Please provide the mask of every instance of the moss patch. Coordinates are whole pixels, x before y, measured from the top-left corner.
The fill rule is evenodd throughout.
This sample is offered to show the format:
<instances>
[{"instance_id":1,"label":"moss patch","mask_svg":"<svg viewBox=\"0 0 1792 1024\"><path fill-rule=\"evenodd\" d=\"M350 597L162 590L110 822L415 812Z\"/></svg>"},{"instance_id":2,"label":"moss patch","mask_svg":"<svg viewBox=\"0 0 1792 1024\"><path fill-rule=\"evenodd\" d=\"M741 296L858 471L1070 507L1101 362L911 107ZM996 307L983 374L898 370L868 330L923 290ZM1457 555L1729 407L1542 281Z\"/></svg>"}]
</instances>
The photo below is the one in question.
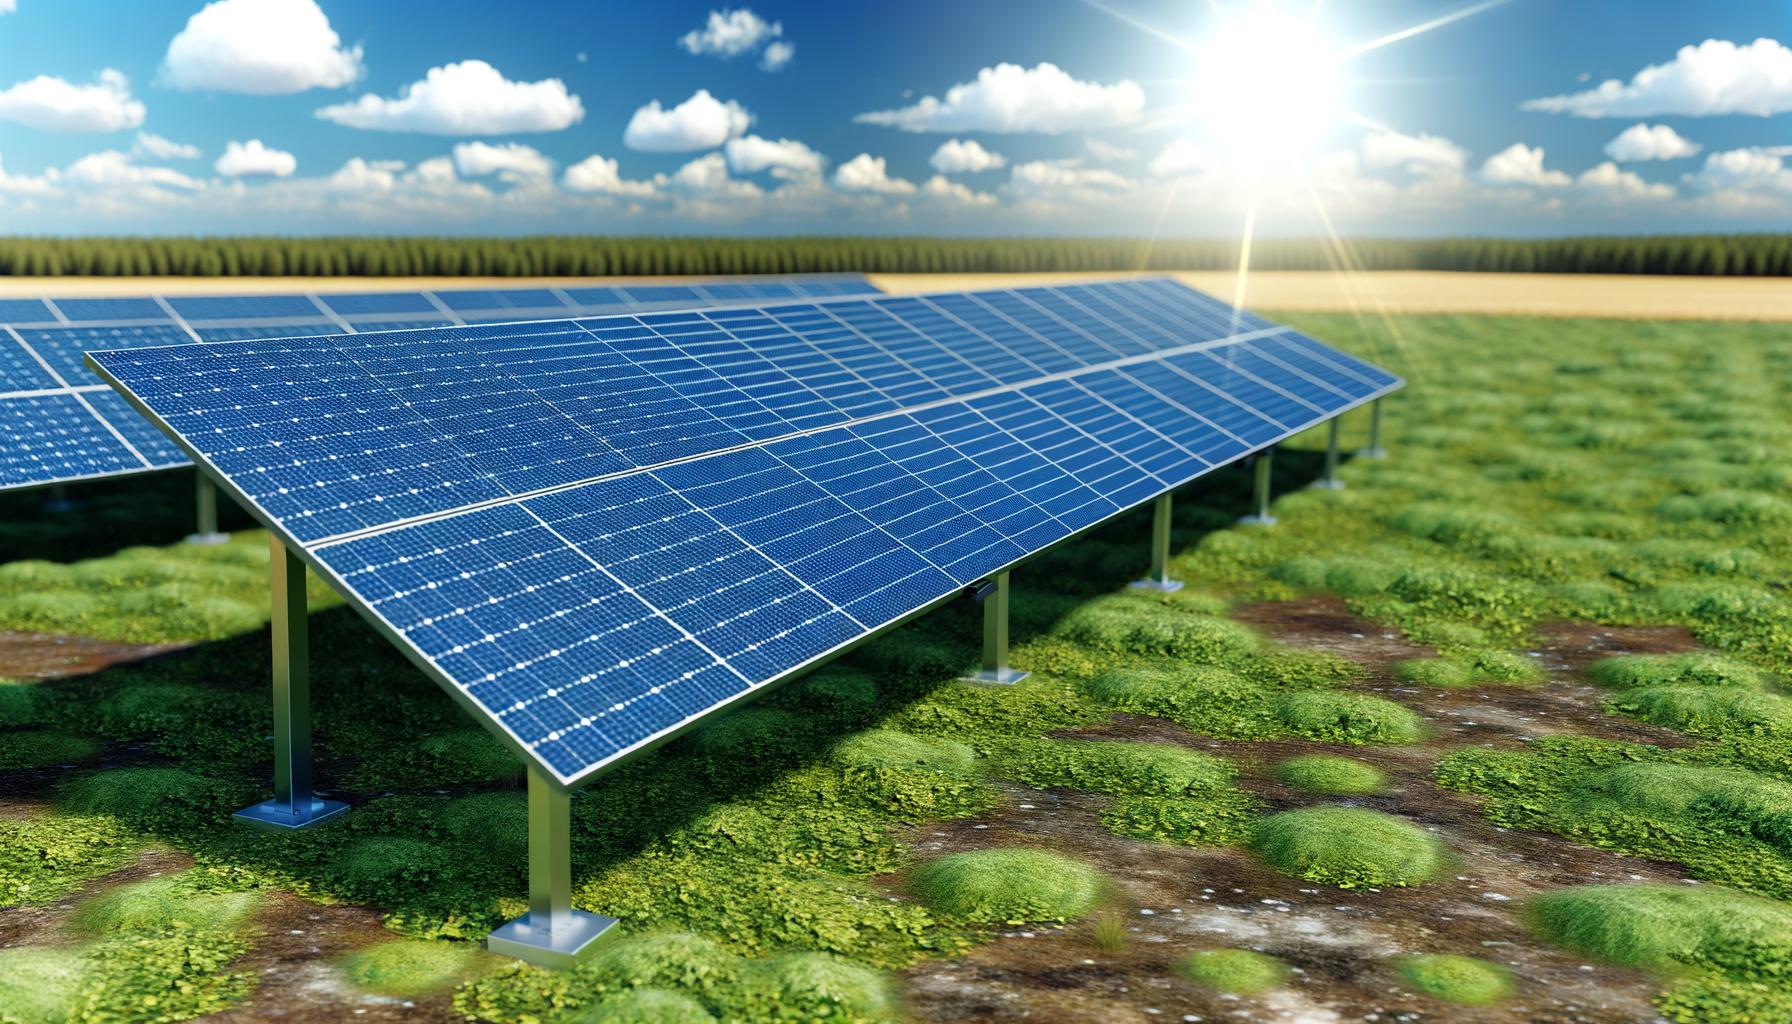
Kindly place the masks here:
<instances>
[{"instance_id":1,"label":"moss patch","mask_svg":"<svg viewBox=\"0 0 1792 1024\"><path fill-rule=\"evenodd\" d=\"M922 901L939 913L972 922L1015 923L1073 920L1093 909L1105 890L1106 881L1099 871L1080 861L1044 850L1026 849L998 849L946 855L919 865L911 874L910 886Z\"/></svg>"},{"instance_id":2,"label":"moss patch","mask_svg":"<svg viewBox=\"0 0 1792 1024\"><path fill-rule=\"evenodd\" d=\"M1221 949L1196 952L1178 961L1175 968L1178 975L1201 986L1220 992L1242 995L1256 994L1285 984L1290 976L1289 968L1279 960L1266 954L1241 949Z\"/></svg>"},{"instance_id":3,"label":"moss patch","mask_svg":"<svg viewBox=\"0 0 1792 1024\"><path fill-rule=\"evenodd\" d=\"M356 987L376 994L408 998L419 997L449 987L469 971L479 955L476 949L463 944L409 940L396 940L356 950L341 961L344 975Z\"/></svg>"},{"instance_id":4,"label":"moss patch","mask_svg":"<svg viewBox=\"0 0 1792 1024\"><path fill-rule=\"evenodd\" d=\"M1436 838L1400 818L1364 809L1321 807L1282 812L1261 823L1251 846L1265 861L1283 872L1316 882L1350 888L1415 885L1435 878L1448 865L1447 851Z\"/></svg>"},{"instance_id":5,"label":"moss patch","mask_svg":"<svg viewBox=\"0 0 1792 1024\"><path fill-rule=\"evenodd\" d=\"M1408 957L1402 961L1399 970L1402 980L1420 993L1443 1001L1467 1005L1491 1005L1508 999L1516 988L1510 971L1501 965L1478 959L1454 955L1432 954Z\"/></svg>"},{"instance_id":6,"label":"moss patch","mask_svg":"<svg viewBox=\"0 0 1792 1024\"><path fill-rule=\"evenodd\" d=\"M1386 774L1373 766L1354 759L1332 755L1306 755L1287 759L1274 766L1273 773L1278 780L1292 788L1308 792L1341 795L1358 795L1378 792L1387 786Z\"/></svg>"}]
</instances>

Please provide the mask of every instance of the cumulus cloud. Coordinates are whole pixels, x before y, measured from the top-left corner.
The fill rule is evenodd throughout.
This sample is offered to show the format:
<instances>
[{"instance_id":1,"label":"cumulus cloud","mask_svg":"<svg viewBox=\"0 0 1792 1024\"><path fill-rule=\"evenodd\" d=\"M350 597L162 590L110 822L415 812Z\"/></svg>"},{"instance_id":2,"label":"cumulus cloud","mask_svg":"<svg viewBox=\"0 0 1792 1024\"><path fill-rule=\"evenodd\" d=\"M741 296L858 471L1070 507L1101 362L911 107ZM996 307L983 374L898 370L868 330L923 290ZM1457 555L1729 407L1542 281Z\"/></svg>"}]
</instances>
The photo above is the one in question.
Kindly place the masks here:
<instances>
[{"instance_id":1,"label":"cumulus cloud","mask_svg":"<svg viewBox=\"0 0 1792 1024\"><path fill-rule=\"evenodd\" d=\"M761 56L760 65L761 69L770 72L778 71L785 66L794 58L795 43L785 40L779 40L768 44Z\"/></svg>"},{"instance_id":2,"label":"cumulus cloud","mask_svg":"<svg viewBox=\"0 0 1792 1024\"><path fill-rule=\"evenodd\" d=\"M1187 139L1177 139L1167 145L1149 164L1147 169L1152 176L1163 178L1183 177L1203 173L1211 169L1212 161L1209 155L1193 142Z\"/></svg>"},{"instance_id":3,"label":"cumulus cloud","mask_svg":"<svg viewBox=\"0 0 1792 1024\"><path fill-rule=\"evenodd\" d=\"M185 27L171 40L162 63L160 81L174 88L265 95L293 94L314 88L335 88L354 82L363 72L361 47L346 48L315 0L215 0L190 17Z\"/></svg>"},{"instance_id":4,"label":"cumulus cloud","mask_svg":"<svg viewBox=\"0 0 1792 1024\"><path fill-rule=\"evenodd\" d=\"M176 142L152 133L138 131L132 150L132 155L137 157L146 156L162 159L198 159L201 155L201 150L196 146Z\"/></svg>"},{"instance_id":5,"label":"cumulus cloud","mask_svg":"<svg viewBox=\"0 0 1792 1024\"><path fill-rule=\"evenodd\" d=\"M203 188L202 182L171 169L136 164L128 154L117 150L108 150L79 158L62 173L61 180L91 190L121 191L143 186L191 191Z\"/></svg>"},{"instance_id":6,"label":"cumulus cloud","mask_svg":"<svg viewBox=\"0 0 1792 1024\"><path fill-rule=\"evenodd\" d=\"M929 95L909 107L859 114L854 121L894 127L913 132L940 131L1040 132L1047 133L1104 129L1135 120L1144 108L1145 94L1135 82L1125 80L1109 85L1077 80L1053 64L1043 62L1030 69L1005 63L980 70L975 81L953 85L942 99Z\"/></svg>"},{"instance_id":7,"label":"cumulus cloud","mask_svg":"<svg viewBox=\"0 0 1792 1024\"><path fill-rule=\"evenodd\" d=\"M453 163L461 176L478 177L496 173L505 181L515 182L547 179L553 175L554 162L536 149L517 143L494 145L479 141L456 144L452 151Z\"/></svg>"},{"instance_id":8,"label":"cumulus cloud","mask_svg":"<svg viewBox=\"0 0 1792 1024\"><path fill-rule=\"evenodd\" d=\"M1778 148L1761 149L1747 148L1710 153L1699 171L1686 176L1685 181L1696 189L1708 192L1771 191L1792 193L1792 171L1785 167L1785 157L1790 154Z\"/></svg>"},{"instance_id":9,"label":"cumulus cloud","mask_svg":"<svg viewBox=\"0 0 1792 1024\"><path fill-rule=\"evenodd\" d=\"M101 71L93 84L77 85L57 77L40 75L0 91L0 120L11 121L44 131L75 133L104 133L139 127L147 115L145 105L131 96L128 79L119 71L109 68Z\"/></svg>"},{"instance_id":10,"label":"cumulus cloud","mask_svg":"<svg viewBox=\"0 0 1792 1024\"><path fill-rule=\"evenodd\" d=\"M636 197L653 196L658 190L655 182L626 180L621 177L617 160L595 154L567 168L562 177L562 185L571 192Z\"/></svg>"},{"instance_id":11,"label":"cumulus cloud","mask_svg":"<svg viewBox=\"0 0 1792 1024\"><path fill-rule=\"evenodd\" d=\"M552 78L534 82L511 82L497 69L483 60L468 60L429 69L424 79L405 86L397 99L368 93L353 102L328 106L316 111L317 117L353 128L447 135L485 135L559 131L581 121L585 112L579 97L569 93L561 79Z\"/></svg>"},{"instance_id":12,"label":"cumulus cloud","mask_svg":"<svg viewBox=\"0 0 1792 1024\"><path fill-rule=\"evenodd\" d=\"M727 162L722 153L710 153L690 161L671 175L667 184L679 191L711 200L720 199L756 199L764 193L755 183L732 178L729 173Z\"/></svg>"},{"instance_id":13,"label":"cumulus cloud","mask_svg":"<svg viewBox=\"0 0 1792 1024\"><path fill-rule=\"evenodd\" d=\"M0 0L0 14L12 13L16 12L16 0Z\"/></svg>"},{"instance_id":14,"label":"cumulus cloud","mask_svg":"<svg viewBox=\"0 0 1792 1024\"><path fill-rule=\"evenodd\" d=\"M756 50L769 40L782 35L782 23L768 22L748 8L711 10L703 28L690 30L678 40L679 47L694 55L712 55L728 58Z\"/></svg>"},{"instance_id":15,"label":"cumulus cloud","mask_svg":"<svg viewBox=\"0 0 1792 1024\"><path fill-rule=\"evenodd\" d=\"M1481 177L1491 184L1561 187L1571 184L1572 180L1565 172L1544 168L1544 151L1542 147L1530 147L1522 143L1515 144L1489 158L1482 167Z\"/></svg>"},{"instance_id":16,"label":"cumulus cloud","mask_svg":"<svg viewBox=\"0 0 1792 1024\"><path fill-rule=\"evenodd\" d=\"M936 174L920 186L919 195L924 199L949 205L978 206L994 206L997 202L996 196L986 193L976 192L964 184Z\"/></svg>"},{"instance_id":17,"label":"cumulus cloud","mask_svg":"<svg viewBox=\"0 0 1792 1024\"><path fill-rule=\"evenodd\" d=\"M1638 123L1625 130L1604 147L1605 153L1616 161L1629 162L1683 158L1698 153L1703 147L1682 137L1667 125L1650 126L1644 123Z\"/></svg>"},{"instance_id":18,"label":"cumulus cloud","mask_svg":"<svg viewBox=\"0 0 1792 1024\"><path fill-rule=\"evenodd\" d=\"M807 178L820 175L825 161L819 153L799 141L787 139L769 140L753 134L729 140L723 148L729 168L737 174L750 174L768 170L776 177L788 179Z\"/></svg>"},{"instance_id":19,"label":"cumulus cloud","mask_svg":"<svg viewBox=\"0 0 1792 1024\"><path fill-rule=\"evenodd\" d=\"M4 169L4 165L0 162L0 196L31 198L51 194L56 176L55 171L39 176L11 174Z\"/></svg>"},{"instance_id":20,"label":"cumulus cloud","mask_svg":"<svg viewBox=\"0 0 1792 1024\"><path fill-rule=\"evenodd\" d=\"M1708 39L1701 44L1682 47L1671 62L1643 67L1627 83L1611 78L1592 90L1530 100L1521 105L1524 110L1571 114L1580 117L1747 114L1765 116L1792 111L1792 50L1773 39L1761 38L1745 46L1724 40Z\"/></svg>"},{"instance_id":21,"label":"cumulus cloud","mask_svg":"<svg viewBox=\"0 0 1792 1024\"><path fill-rule=\"evenodd\" d=\"M699 89L689 99L668 110L656 98L635 111L624 132L624 143L628 148L650 152L687 152L719 147L729 139L743 135L751 122L751 114L735 101L720 102L706 90Z\"/></svg>"},{"instance_id":22,"label":"cumulus cloud","mask_svg":"<svg viewBox=\"0 0 1792 1024\"><path fill-rule=\"evenodd\" d=\"M1035 161L1013 167L1007 188L1013 193L1031 195L1116 193L1131 189L1133 182L1111 170L1081 167L1074 161Z\"/></svg>"},{"instance_id":23,"label":"cumulus cloud","mask_svg":"<svg viewBox=\"0 0 1792 1024\"><path fill-rule=\"evenodd\" d=\"M213 165L217 173L226 177L288 177L296 171L297 162L294 154L265 146L259 139L252 139L245 143L234 141L228 142L224 153Z\"/></svg>"},{"instance_id":24,"label":"cumulus cloud","mask_svg":"<svg viewBox=\"0 0 1792 1024\"><path fill-rule=\"evenodd\" d=\"M1005 157L984 149L976 140L961 140L955 138L941 144L928 160L931 167L942 174L973 173L1002 168L1006 163Z\"/></svg>"},{"instance_id":25,"label":"cumulus cloud","mask_svg":"<svg viewBox=\"0 0 1792 1024\"><path fill-rule=\"evenodd\" d=\"M1634 200L1662 200L1674 198L1675 192L1672 186L1662 183L1649 183L1634 172L1619 168L1615 162L1606 161L1584 172L1575 179L1576 186L1613 201Z\"/></svg>"},{"instance_id":26,"label":"cumulus cloud","mask_svg":"<svg viewBox=\"0 0 1792 1024\"><path fill-rule=\"evenodd\" d=\"M1361 141L1364 166L1376 169L1399 168L1418 175L1433 175L1443 173L1460 173L1466 168L1469 154L1464 148L1445 138L1426 134L1414 136L1386 130L1378 130L1365 135Z\"/></svg>"},{"instance_id":27,"label":"cumulus cloud","mask_svg":"<svg viewBox=\"0 0 1792 1024\"><path fill-rule=\"evenodd\" d=\"M1132 161L1139 155L1136 150L1111 144L1097 139L1091 138L1085 140L1085 149L1094 160L1105 163L1116 163Z\"/></svg>"},{"instance_id":28,"label":"cumulus cloud","mask_svg":"<svg viewBox=\"0 0 1792 1024\"><path fill-rule=\"evenodd\" d=\"M894 195L914 194L917 190L913 182L888 176L886 158L874 157L867 153L861 153L837 168L833 177L833 185L843 192Z\"/></svg>"}]
</instances>

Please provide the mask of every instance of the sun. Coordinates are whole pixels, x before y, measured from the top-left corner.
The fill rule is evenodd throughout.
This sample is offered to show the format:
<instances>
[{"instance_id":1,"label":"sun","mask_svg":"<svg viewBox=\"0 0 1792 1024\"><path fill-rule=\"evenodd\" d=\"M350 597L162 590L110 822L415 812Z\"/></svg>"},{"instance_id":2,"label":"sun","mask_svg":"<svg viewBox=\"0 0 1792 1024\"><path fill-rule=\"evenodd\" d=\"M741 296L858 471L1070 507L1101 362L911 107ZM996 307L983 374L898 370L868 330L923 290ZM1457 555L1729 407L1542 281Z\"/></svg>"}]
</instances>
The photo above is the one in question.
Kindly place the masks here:
<instances>
[{"instance_id":1,"label":"sun","mask_svg":"<svg viewBox=\"0 0 1792 1024\"><path fill-rule=\"evenodd\" d=\"M1194 45L1195 73L1192 85L1192 111L1227 161L1252 174L1272 174L1293 169L1321 146L1344 115L1340 66L1344 51L1325 38L1312 16L1294 16L1271 4L1261 3L1225 15L1208 37Z\"/></svg>"}]
</instances>

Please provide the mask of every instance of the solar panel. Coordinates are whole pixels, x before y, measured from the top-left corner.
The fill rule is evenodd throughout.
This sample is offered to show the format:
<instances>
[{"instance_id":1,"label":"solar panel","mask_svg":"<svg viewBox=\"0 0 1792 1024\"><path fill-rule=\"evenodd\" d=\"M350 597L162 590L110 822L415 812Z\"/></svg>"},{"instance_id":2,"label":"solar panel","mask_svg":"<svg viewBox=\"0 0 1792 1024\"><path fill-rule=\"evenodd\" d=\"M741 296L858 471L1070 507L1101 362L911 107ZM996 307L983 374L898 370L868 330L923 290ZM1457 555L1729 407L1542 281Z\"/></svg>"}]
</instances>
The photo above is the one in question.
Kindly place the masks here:
<instances>
[{"instance_id":1,"label":"solar panel","mask_svg":"<svg viewBox=\"0 0 1792 1024\"><path fill-rule=\"evenodd\" d=\"M946 296L858 299L449 329L97 352L89 358L428 671L559 783L570 786L712 713L927 608L1071 535L1400 386L1390 373L1169 281L1127 281Z\"/></svg>"},{"instance_id":2,"label":"solar panel","mask_svg":"<svg viewBox=\"0 0 1792 1024\"><path fill-rule=\"evenodd\" d=\"M508 289L473 291L40 299L0 299L0 416L9 437L55 439L56 455L34 448L40 458L0 459L0 490L139 473L187 464L187 460L159 431L139 422L81 362L86 350L401 330L536 318L546 319L741 302L737 289L789 298L878 293L860 274L772 277L745 284L706 281L672 287L683 299L634 299L628 288ZM46 401L48 394L85 400Z\"/></svg>"}]
</instances>

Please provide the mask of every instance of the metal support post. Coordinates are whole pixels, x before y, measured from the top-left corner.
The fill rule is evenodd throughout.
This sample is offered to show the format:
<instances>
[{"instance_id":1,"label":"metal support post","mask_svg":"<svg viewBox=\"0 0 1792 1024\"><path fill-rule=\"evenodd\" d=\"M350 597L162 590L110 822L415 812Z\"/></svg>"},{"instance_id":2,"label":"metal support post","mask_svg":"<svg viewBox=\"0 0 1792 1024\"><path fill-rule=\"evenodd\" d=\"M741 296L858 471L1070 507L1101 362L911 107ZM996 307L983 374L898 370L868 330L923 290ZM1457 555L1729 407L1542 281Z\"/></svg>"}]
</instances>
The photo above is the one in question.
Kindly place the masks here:
<instances>
[{"instance_id":1,"label":"metal support post","mask_svg":"<svg viewBox=\"0 0 1792 1024\"><path fill-rule=\"evenodd\" d=\"M1338 476L1340 457L1340 417L1333 417L1328 424L1328 443L1326 455L1324 475L1312 486L1322 489L1338 490L1344 488L1345 484Z\"/></svg>"},{"instance_id":2,"label":"metal support post","mask_svg":"<svg viewBox=\"0 0 1792 1024\"><path fill-rule=\"evenodd\" d=\"M1154 517L1151 548L1151 565L1149 577L1130 584L1136 588L1172 592L1182 589L1183 582L1169 578L1169 568L1171 529L1172 497L1168 491L1158 496L1154 504Z\"/></svg>"},{"instance_id":3,"label":"metal support post","mask_svg":"<svg viewBox=\"0 0 1792 1024\"><path fill-rule=\"evenodd\" d=\"M1012 670L1007 663L1009 632L1009 572L1001 572L976 587L975 596L983 606L984 616L982 670L966 678L970 681L1006 684L1016 683L1027 677L1029 673Z\"/></svg>"},{"instance_id":4,"label":"metal support post","mask_svg":"<svg viewBox=\"0 0 1792 1024\"><path fill-rule=\"evenodd\" d=\"M1387 451L1382 447L1380 438L1382 421L1382 399L1378 398L1371 403L1371 416L1369 442L1367 447L1358 453L1360 457L1379 459L1387 458Z\"/></svg>"},{"instance_id":5,"label":"metal support post","mask_svg":"<svg viewBox=\"0 0 1792 1024\"><path fill-rule=\"evenodd\" d=\"M1254 501L1256 512L1241 518L1239 523L1270 526L1275 524L1276 520L1269 512L1271 496L1271 477L1274 451L1273 447L1264 450L1255 457L1254 478Z\"/></svg>"},{"instance_id":6,"label":"metal support post","mask_svg":"<svg viewBox=\"0 0 1792 1024\"><path fill-rule=\"evenodd\" d=\"M278 539L270 536L271 555L274 751L274 798L236 812L233 819L252 827L273 830L304 828L333 818L348 810L346 803L317 798L312 791L312 758L308 660L306 575L305 564Z\"/></svg>"},{"instance_id":7,"label":"metal support post","mask_svg":"<svg viewBox=\"0 0 1792 1024\"><path fill-rule=\"evenodd\" d=\"M536 965L556 969L568 969L595 951L599 938L612 933L618 922L613 918L578 910L572 906L570 815L570 794L556 787L538 766L531 765L528 772L528 839L530 910L523 916L490 931L485 945L493 953L514 957Z\"/></svg>"},{"instance_id":8,"label":"metal support post","mask_svg":"<svg viewBox=\"0 0 1792 1024\"><path fill-rule=\"evenodd\" d=\"M196 509L197 531L185 539L189 544L212 545L227 543L230 537L218 531L218 494L216 486L203 470L196 470Z\"/></svg>"}]
</instances>

